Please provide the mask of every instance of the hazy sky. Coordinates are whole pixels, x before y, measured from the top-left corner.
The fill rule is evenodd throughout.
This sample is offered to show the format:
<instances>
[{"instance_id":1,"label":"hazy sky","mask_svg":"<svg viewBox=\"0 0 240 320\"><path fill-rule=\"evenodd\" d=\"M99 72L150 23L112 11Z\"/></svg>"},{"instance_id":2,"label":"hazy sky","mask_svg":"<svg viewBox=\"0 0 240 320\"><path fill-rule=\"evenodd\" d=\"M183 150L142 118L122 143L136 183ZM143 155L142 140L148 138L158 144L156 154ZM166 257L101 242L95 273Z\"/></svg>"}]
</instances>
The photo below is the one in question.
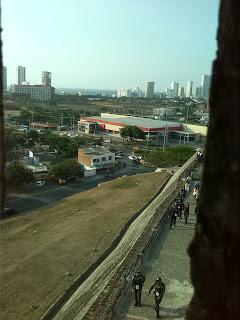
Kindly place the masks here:
<instances>
[{"instance_id":1,"label":"hazy sky","mask_svg":"<svg viewBox=\"0 0 240 320\"><path fill-rule=\"evenodd\" d=\"M40 83L42 70L52 71L53 86L59 87L113 89L124 87L133 87L138 85L144 90L148 81L155 80L157 91L165 89L169 84L171 80L176 80L185 85L186 80L194 80L194 85L199 85L203 73L210 74L212 61L215 57L216 51L216 36L219 0L64 0L2 0L2 9L3 45L4 63L8 69L8 85L16 82L16 65L26 66L26 77L32 84Z\"/></svg>"}]
</instances>

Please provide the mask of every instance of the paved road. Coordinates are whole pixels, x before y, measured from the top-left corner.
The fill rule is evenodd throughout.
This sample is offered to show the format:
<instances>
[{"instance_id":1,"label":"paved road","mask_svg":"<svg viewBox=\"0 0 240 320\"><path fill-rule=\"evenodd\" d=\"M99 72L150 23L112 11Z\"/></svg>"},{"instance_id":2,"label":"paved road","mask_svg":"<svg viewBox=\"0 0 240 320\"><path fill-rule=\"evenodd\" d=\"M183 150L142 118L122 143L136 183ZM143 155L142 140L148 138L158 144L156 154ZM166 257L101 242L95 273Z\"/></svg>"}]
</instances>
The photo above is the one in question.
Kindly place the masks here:
<instances>
[{"instance_id":1,"label":"paved road","mask_svg":"<svg viewBox=\"0 0 240 320\"><path fill-rule=\"evenodd\" d=\"M100 174L94 177L86 179L87 180L77 183L69 184L65 186L55 186L53 185L44 187L33 194L20 194L16 196L12 199L7 200L5 207L12 207L17 209L19 213L24 213L29 212L35 209L41 208L45 206L52 205L73 194L88 190L97 186L100 182L112 180L120 176L125 175L133 175L141 173L145 173L154 171L154 169L145 167L141 165L135 167L129 162L127 167L118 171L115 171L114 175L107 178L106 179L105 174Z\"/></svg>"},{"instance_id":2,"label":"paved road","mask_svg":"<svg viewBox=\"0 0 240 320\"><path fill-rule=\"evenodd\" d=\"M166 286L166 292L163 298L160 308L160 319L170 320L174 319L183 320L185 315L186 309L193 293L189 275L190 269L188 256L186 250L193 236L195 228L196 217L194 213L195 205L195 201L191 195L188 199L190 203L190 218L187 226L184 225L183 219L178 219L176 228L169 230L169 220L165 222L153 248L145 259L143 266L143 273L147 276L143 290L142 299L142 308L135 307L132 293L130 289L125 296L121 298L114 320L132 320L130 319L142 320L155 319L154 302L153 295L148 296L148 291L157 276L161 276Z\"/></svg>"}]
</instances>

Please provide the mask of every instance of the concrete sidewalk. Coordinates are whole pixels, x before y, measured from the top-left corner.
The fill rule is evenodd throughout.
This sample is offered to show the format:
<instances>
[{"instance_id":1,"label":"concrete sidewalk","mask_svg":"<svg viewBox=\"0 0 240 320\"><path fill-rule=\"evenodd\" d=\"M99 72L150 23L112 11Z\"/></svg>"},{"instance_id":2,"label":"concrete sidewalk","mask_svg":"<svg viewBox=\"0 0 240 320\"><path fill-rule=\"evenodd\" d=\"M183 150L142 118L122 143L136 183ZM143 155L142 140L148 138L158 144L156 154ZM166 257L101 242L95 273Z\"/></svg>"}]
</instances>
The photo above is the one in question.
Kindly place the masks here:
<instances>
[{"instance_id":1,"label":"concrete sidewalk","mask_svg":"<svg viewBox=\"0 0 240 320\"><path fill-rule=\"evenodd\" d=\"M192 296L193 291L189 275L190 271L189 259L187 253L187 249L192 239L195 230L196 216L194 212L196 203L191 194L187 198L190 204L190 212L188 224L185 227L184 218L177 220L176 227L169 229L170 222L169 219L166 221L153 247L144 261L142 270L146 277L142 295L142 307L135 307L133 293L129 290L121 299L115 316L113 319L117 320L124 319L136 319L140 320L155 319L154 302L153 292L149 297L147 292L157 276L161 276L166 286L166 291L160 306L160 319L184 319L187 306Z\"/></svg>"}]
</instances>

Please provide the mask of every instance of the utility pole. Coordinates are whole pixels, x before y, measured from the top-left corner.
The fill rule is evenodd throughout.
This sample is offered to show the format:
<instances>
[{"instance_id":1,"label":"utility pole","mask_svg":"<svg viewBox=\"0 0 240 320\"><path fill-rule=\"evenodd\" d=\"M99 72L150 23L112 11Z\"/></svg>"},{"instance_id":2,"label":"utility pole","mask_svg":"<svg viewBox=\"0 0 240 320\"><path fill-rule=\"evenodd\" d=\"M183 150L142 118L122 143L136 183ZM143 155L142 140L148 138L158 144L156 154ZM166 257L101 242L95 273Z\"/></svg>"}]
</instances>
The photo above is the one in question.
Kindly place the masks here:
<instances>
[{"instance_id":1,"label":"utility pole","mask_svg":"<svg viewBox=\"0 0 240 320\"><path fill-rule=\"evenodd\" d=\"M185 125L185 129L184 132L185 130L184 139L184 145L186 140L187 127L188 117L189 106L188 104L187 110L186 121Z\"/></svg>"},{"instance_id":2,"label":"utility pole","mask_svg":"<svg viewBox=\"0 0 240 320\"><path fill-rule=\"evenodd\" d=\"M72 124L73 128L73 131L75 131L75 116L73 114L73 126Z\"/></svg>"}]
</instances>

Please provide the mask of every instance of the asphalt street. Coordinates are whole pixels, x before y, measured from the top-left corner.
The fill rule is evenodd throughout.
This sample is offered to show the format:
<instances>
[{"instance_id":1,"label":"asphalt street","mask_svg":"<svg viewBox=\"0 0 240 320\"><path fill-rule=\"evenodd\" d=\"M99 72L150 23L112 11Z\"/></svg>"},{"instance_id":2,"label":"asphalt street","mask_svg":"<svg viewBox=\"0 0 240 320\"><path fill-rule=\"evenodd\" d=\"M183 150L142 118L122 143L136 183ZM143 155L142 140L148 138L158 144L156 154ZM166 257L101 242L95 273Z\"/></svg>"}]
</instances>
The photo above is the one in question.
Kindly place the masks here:
<instances>
[{"instance_id":1,"label":"asphalt street","mask_svg":"<svg viewBox=\"0 0 240 320\"><path fill-rule=\"evenodd\" d=\"M114 172L114 174L108 177L105 177L105 173L96 175L95 177L87 178L87 179L77 183L68 184L64 186L48 185L38 189L32 194L20 194L16 195L15 194L13 198L9 198L6 202L5 207L15 208L19 213L26 213L31 211L37 209L47 206L53 205L67 197L80 192L88 190L97 186L101 182L113 180L120 176L127 175L133 175L141 173L153 172L156 169L145 167L142 165L133 166L131 162L129 161L126 168L122 168Z\"/></svg>"}]
</instances>

